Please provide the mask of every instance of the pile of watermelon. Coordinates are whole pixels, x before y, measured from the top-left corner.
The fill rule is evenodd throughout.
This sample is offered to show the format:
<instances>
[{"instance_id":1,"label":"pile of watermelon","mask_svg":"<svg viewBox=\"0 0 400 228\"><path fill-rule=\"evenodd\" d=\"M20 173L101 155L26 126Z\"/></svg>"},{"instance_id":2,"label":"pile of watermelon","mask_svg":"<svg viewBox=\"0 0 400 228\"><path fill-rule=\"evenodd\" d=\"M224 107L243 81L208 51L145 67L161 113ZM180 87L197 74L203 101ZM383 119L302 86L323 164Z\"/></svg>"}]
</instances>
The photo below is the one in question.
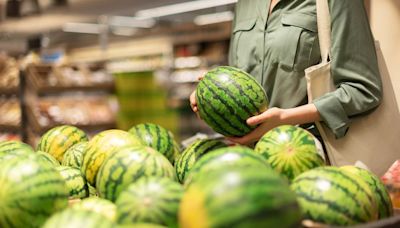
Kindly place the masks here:
<instances>
[{"instance_id":1,"label":"pile of watermelon","mask_svg":"<svg viewBox=\"0 0 400 228\"><path fill-rule=\"evenodd\" d=\"M389 217L393 214L392 204L385 188L378 178L368 171L351 166L337 168L326 166L319 142L306 130L293 126L280 126L266 133L253 148L242 146L228 146L225 142L215 139L202 139L194 142L182 150L171 132L161 126L150 123L143 123L132 127L129 131L117 130L107 130L99 133L90 139L84 131L74 126L59 126L51 129L42 136L36 150L22 142L12 141L0 143L0 227L89 228L130 227L300 227L305 220L332 225L355 225ZM223 78L205 78L198 94L200 115L214 126L215 130L228 135L241 135L252 129L242 125L247 116L263 111L266 106L265 94L247 74L224 67L210 72ZM241 94L241 103L236 105L217 100L209 105L217 105L222 103L226 106L219 109L206 107L206 99L228 99ZM230 87L223 93L215 93L224 82ZM239 85L250 90L249 96L242 94L244 90ZM229 72L238 77L237 81L229 78ZM240 113L230 112L224 116L231 109L239 109Z\"/></svg>"}]
</instances>

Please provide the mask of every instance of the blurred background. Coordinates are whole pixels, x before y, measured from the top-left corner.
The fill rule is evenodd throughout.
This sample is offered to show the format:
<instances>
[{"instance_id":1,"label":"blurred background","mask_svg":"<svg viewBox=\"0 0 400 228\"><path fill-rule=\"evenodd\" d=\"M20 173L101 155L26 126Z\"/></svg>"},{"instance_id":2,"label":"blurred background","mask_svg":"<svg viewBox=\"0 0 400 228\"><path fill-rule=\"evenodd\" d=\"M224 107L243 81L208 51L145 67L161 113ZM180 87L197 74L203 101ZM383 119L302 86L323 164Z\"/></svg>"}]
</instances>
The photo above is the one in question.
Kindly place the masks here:
<instances>
[{"instance_id":1,"label":"blurred background","mask_svg":"<svg viewBox=\"0 0 400 228\"><path fill-rule=\"evenodd\" d=\"M194 90L198 77L214 66L227 64L227 58L234 7L237 0L113 0L0 0L0 141L14 138L21 139L35 145L39 137L51 127L62 124L70 124L80 127L93 135L102 130L112 128L128 129L137 123L150 122L162 125L172 131L179 140L188 138L199 132L209 134L211 130L191 112L188 101L189 94ZM374 35L381 43L391 75L400 75L400 42L400 0L387 0L383 1L365 1ZM396 78L398 87L396 91L400 94L400 79Z\"/></svg>"}]
</instances>

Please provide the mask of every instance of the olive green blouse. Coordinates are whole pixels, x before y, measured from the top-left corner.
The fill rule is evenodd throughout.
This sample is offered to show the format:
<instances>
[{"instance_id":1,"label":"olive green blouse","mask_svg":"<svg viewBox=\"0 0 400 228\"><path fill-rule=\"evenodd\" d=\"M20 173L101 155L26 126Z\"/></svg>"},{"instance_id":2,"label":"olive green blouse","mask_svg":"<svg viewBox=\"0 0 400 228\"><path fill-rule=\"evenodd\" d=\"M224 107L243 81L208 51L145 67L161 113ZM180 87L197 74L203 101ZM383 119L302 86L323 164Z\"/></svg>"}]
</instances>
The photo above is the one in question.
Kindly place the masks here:
<instances>
[{"instance_id":1,"label":"olive green blouse","mask_svg":"<svg viewBox=\"0 0 400 228\"><path fill-rule=\"evenodd\" d=\"M240 0L237 2L229 58L230 65L243 69L255 77L264 87L270 102L270 107L291 108L307 103L306 83L304 70L309 67L320 62L320 54L318 37L315 0L281 0L274 8L268 17L270 0ZM329 0L329 4L332 24L331 73L333 77L336 90L317 99L314 102L324 123L339 137L345 136L352 117L365 113L378 105L381 98L381 82L377 62L374 43L364 5L362 0Z\"/></svg>"}]
</instances>

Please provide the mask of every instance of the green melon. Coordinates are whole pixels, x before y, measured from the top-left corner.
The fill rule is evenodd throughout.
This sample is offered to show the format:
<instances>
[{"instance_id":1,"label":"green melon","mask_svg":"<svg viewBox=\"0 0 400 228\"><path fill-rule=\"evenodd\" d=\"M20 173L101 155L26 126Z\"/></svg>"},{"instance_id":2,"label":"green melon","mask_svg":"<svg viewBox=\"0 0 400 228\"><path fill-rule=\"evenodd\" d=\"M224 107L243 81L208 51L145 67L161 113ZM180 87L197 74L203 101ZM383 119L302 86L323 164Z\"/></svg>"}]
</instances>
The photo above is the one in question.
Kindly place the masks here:
<instances>
[{"instance_id":1,"label":"green melon","mask_svg":"<svg viewBox=\"0 0 400 228\"><path fill-rule=\"evenodd\" d=\"M284 125L275 128L267 132L259 141L256 145L255 150L257 152L264 156L273 169L287 177L289 180L293 180L298 175L308 170L322 166L325 164L324 160L320 154L323 154L322 146L314 136L307 131L299 127L288 125Z\"/></svg>"},{"instance_id":2,"label":"green melon","mask_svg":"<svg viewBox=\"0 0 400 228\"><path fill-rule=\"evenodd\" d=\"M301 174L295 178L291 186L292 190L296 192L298 200L301 206L306 218L323 224L344 226L360 224L375 221L378 217L378 211L376 203L369 186L360 178L356 175L336 167L320 167Z\"/></svg>"},{"instance_id":3,"label":"green melon","mask_svg":"<svg viewBox=\"0 0 400 228\"><path fill-rule=\"evenodd\" d=\"M44 160L42 161L46 162L51 165L56 167L59 166L60 166L60 162L58 160L48 153L42 152L43 151L39 151L35 153L37 154L35 155L38 155L39 159Z\"/></svg>"},{"instance_id":4,"label":"green melon","mask_svg":"<svg viewBox=\"0 0 400 228\"><path fill-rule=\"evenodd\" d=\"M170 162L173 163L175 158L176 151L176 143L173 135L171 132L159 125L150 123L145 123L143 124L139 124L131 128L129 132L140 138L144 146L145 145L151 147L162 154L167 157Z\"/></svg>"},{"instance_id":5,"label":"green melon","mask_svg":"<svg viewBox=\"0 0 400 228\"><path fill-rule=\"evenodd\" d=\"M3 141L5 142L0 142L0 161L5 160L11 159L15 157L28 156L34 155L34 151L31 146L22 142L18 141Z\"/></svg>"},{"instance_id":6,"label":"green melon","mask_svg":"<svg viewBox=\"0 0 400 228\"><path fill-rule=\"evenodd\" d=\"M117 211L116 206L115 204L108 200L96 197L90 197L85 199L84 199L78 203L74 204L71 208L82 210L88 210L102 215L106 217L112 221L116 221L116 215Z\"/></svg>"},{"instance_id":7,"label":"green melon","mask_svg":"<svg viewBox=\"0 0 400 228\"><path fill-rule=\"evenodd\" d=\"M228 169L231 167L249 167L270 168L270 167L264 158L249 148L241 146L236 146L232 147L229 147L217 149L209 152L203 156L196 162L187 176L185 182L185 186L189 185L196 180L197 176L202 173L207 173L213 170L224 169Z\"/></svg>"},{"instance_id":8,"label":"green melon","mask_svg":"<svg viewBox=\"0 0 400 228\"><path fill-rule=\"evenodd\" d=\"M196 141L190 145L183 151L181 156L178 157L175 163L175 167L178 179L182 184L184 182L187 175L197 160L199 159L205 154L210 151L227 146L226 144L218 140L210 139L202 139Z\"/></svg>"},{"instance_id":9,"label":"green melon","mask_svg":"<svg viewBox=\"0 0 400 228\"><path fill-rule=\"evenodd\" d=\"M60 162L62 162L63 156L66 151L72 146L80 142L88 141L88 138L85 132L76 127L67 125L55 127L45 133L41 138L37 147L37 151L42 151L50 154L54 157Z\"/></svg>"},{"instance_id":10,"label":"green melon","mask_svg":"<svg viewBox=\"0 0 400 228\"><path fill-rule=\"evenodd\" d=\"M89 197L93 197L98 196L97 189L88 183L87 182L89 193Z\"/></svg>"},{"instance_id":11,"label":"green melon","mask_svg":"<svg viewBox=\"0 0 400 228\"><path fill-rule=\"evenodd\" d=\"M80 169L72 167L64 166L59 166L55 168L59 171L59 172L65 181L69 192L69 197L73 199L84 198L88 197L89 193L88 187L85 179L83 175L80 170Z\"/></svg>"},{"instance_id":12,"label":"green melon","mask_svg":"<svg viewBox=\"0 0 400 228\"><path fill-rule=\"evenodd\" d=\"M166 177L175 180L176 176L174 169L170 162L161 154L149 147L139 146L135 146L131 147L126 147L110 155L104 162L99 171L97 178L96 187L101 198L105 198L114 202L120 193L124 190L132 183L133 183L141 177L151 176Z\"/></svg>"},{"instance_id":13,"label":"green melon","mask_svg":"<svg viewBox=\"0 0 400 228\"><path fill-rule=\"evenodd\" d=\"M248 166L250 167L230 167L226 169L213 170L199 176L196 181L189 186L182 199L179 212L179 221L180 227L277 227L281 228L300 227L302 216L301 211L297 202L295 193L291 191L286 180L282 178L274 171L267 167Z\"/></svg>"},{"instance_id":14,"label":"green melon","mask_svg":"<svg viewBox=\"0 0 400 228\"><path fill-rule=\"evenodd\" d=\"M68 166L77 168L81 168L82 167L83 159L83 155L88 144L88 142L80 142L82 143L78 143L71 147L65 152L63 157L62 164L64 166Z\"/></svg>"},{"instance_id":15,"label":"green melon","mask_svg":"<svg viewBox=\"0 0 400 228\"><path fill-rule=\"evenodd\" d=\"M85 176L88 182L95 187L97 174L104 160L109 156L120 149L127 146L137 146L142 145L139 139L133 135L125 131L119 130L107 130L98 134L91 139L85 149L83 157L83 161L81 169Z\"/></svg>"},{"instance_id":16,"label":"green melon","mask_svg":"<svg viewBox=\"0 0 400 228\"><path fill-rule=\"evenodd\" d=\"M40 227L50 215L67 207L68 201L68 193L65 182L58 172L52 166L35 156L30 157L9 159L7 162L2 162L0 168L0 227L4 228L13 227L29 228L30 227Z\"/></svg>"},{"instance_id":17,"label":"green melon","mask_svg":"<svg viewBox=\"0 0 400 228\"><path fill-rule=\"evenodd\" d=\"M126 190L121 193L116 202L117 210L117 220L119 224L150 223L164 225L168 227L177 227L177 215L180 202L183 192L183 187L178 183L167 178L152 177L148 178L141 178L136 182L128 186Z\"/></svg>"},{"instance_id":18,"label":"green melon","mask_svg":"<svg viewBox=\"0 0 400 228\"><path fill-rule=\"evenodd\" d=\"M253 77L242 70L227 66L221 66L209 71L199 83L196 90L196 99L200 117L215 131L226 136L242 136L247 134L255 128L246 124L246 120L267 110L268 104L266 94L263 88Z\"/></svg>"},{"instance_id":19,"label":"green melon","mask_svg":"<svg viewBox=\"0 0 400 228\"><path fill-rule=\"evenodd\" d=\"M376 202L377 202L379 211L378 218L381 219L387 218L392 216L394 212L393 211L393 207L391 199L389 194L385 186L377 176L376 176L372 173L364 169L353 166L343 166L345 167L341 167L341 169L348 171L356 175L360 178L364 180L369 186L370 187Z\"/></svg>"},{"instance_id":20,"label":"green melon","mask_svg":"<svg viewBox=\"0 0 400 228\"><path fill-rule=\"evenodd\" d=\"M54 215L44 224L43 228L116 228L118 224L116 224L103 215L92 211L86 210L81 210L70 208L65 210Z\"/></svg>"}]
</instances>

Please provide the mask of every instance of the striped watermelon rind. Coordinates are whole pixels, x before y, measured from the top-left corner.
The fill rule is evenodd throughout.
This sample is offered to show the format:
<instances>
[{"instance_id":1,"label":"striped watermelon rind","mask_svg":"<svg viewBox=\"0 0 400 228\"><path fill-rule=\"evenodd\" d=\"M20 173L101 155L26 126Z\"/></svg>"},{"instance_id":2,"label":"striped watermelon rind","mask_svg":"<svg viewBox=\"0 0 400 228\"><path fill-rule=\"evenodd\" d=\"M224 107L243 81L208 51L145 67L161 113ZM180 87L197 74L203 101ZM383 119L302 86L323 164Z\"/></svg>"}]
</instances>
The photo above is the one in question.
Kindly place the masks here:
<instances>
[{"instance_id":1,"label":"striped watermelon rind","mask_svg":"<svg viewBox=\"0 0 400 228\"><path fill-rule=\"evenodd\" d=\"M142 145L139 139L133 135L125 131L119 130L106 130L98 134L91 139L85 149L83 157L83 161L81 169L85 176L87 181L93 186L96 187L96 179L99 169L103 163L106 158L115 152L124 147L129 146L140 146Z\"/></svg>"},{"instance_id":2,"label":"striped watermelon rind","mask_svg":"<svg viewBox=\"0 0 400 228\"><path fill-rule=\"evenodd\" d=\"M196 181L197 177L203 174L207 175L207 173L214 170L223 169L229 169L232 167L258 167L261 169L266 168L271 169L264 157L260 155L253 150L247 147L241 146L234 146L232 147L227 147L214 150L209 152L203 156L198 160L196 162L188 174L186 178L184 183L185 187L189 186L191 183Z\"/></svg>"},{"instance_id":3,"label":"striped watermelon rind","mask_svg":"<svg viewBox=\"0 0 400 228\"><path fill-rule=\"evenodd\" d=\"M376 176L371 172L367 170L353 166L345 166L340 168L344 170L352 173L358 176L366 182L371 189L372 192L376 202L377 202L379 212L378 217L378 219L382 219L387 218L392 216L394 212L392 202L389 194L385 186L377 176Z\"/></svg>"},{"instance_id":4,"label":"striped watermelon rind","mask_svg":"<svg viewBox=\"0 0 400 228\"><path fill-rule=\"evenodd\" d=\"M324 159L319 155L322 153L316 142L317 139L309 132L299 127L288 125L282 125L267 132L259 141L256 145L255 150L257 152L264 156L273 169L287 177L289 180L293 180L297 176L305 171L325 165Z\"/></svg>"},{"instance_id":5,"label":"striped watermelon rind","mask_svg":"<svg viewBox=\"0 0 400 228\"><path fill-rule=\"evenodd\" d=\"M208 152L217 149L228 146L220 140L210 139L202 139L196 141L187 147L177 159L175 163L175 167L178 179L182 183L184 182L187 175L197 160L199 159Z\"/></svg>"},{"instance_id":6,"label":"striped watermelon rind","mask_svg":"<svg viewBox=\"0 0 400 228\"><path fill-rule=\"evenodd\" d=\"M61 212L55 214L44 224L43 228L77 228L81 227L88 228L115 228L118 226L114 222L110 220L106 217L101 214L88 210L82 210L71 208L69 208Z\"/></svg>"},{"instance_id":7,"label":"striped watermelon rind","mask_svg":"<svg viewBox=\"0 0 400 228\"><path fill-rule=\"evenodd\" d=\"M196 99L200 117L215 131L226 136L244 136L255 128L246 124L246 120L250 117L257 115L265 111L268 106L268 100L264 88L250 75L239 69L227 66L221 66L209 71L199 83L196 90Z\"/></svg>"},{"instance_id":8,"label":"striped watermelon rind","mask_svg":"<svg viewBox=\"0 0 400 228\"><path fill-rule=\"evenodd\" d=\"M67 207L68 203L68 193L65 182L59 173L55 169L47 163L42 161L35 156L23 158L20 157L11 159L3 163L0 167L0 227L40 227L50 215Z\"/></svg>"},{"instance_id":9,"label":"striped watermelon rind","mask_svg":"<svg viewBox=\"0 0 400 228\"><path fill-rule=\"evenodd\" d=\"M81 142L72 146L64 153L62 163L63 166L68 166L77 168L81 168L82 167L83 159L83 155L87 146L88 142Z\"/></svg>"},{"instance_id":10,"label":"striped watermelon rind","mask_svg":"<svg viewBox=\"0 0 400 228\"><path fill-rule=\"evenodd\" d=\"M73 205L72 208L82 210L87 210L92 211L96 213L101 214L106 217L112 221L116 221L117 208L115 204L108 200L96 197L90 197L85 199L84 199L78 203Z\"/></svg>"},{"instance_id":11,"label":"striped watermelon rind","mask_svg":"<svg viewBox=\"0 0 400 228\"><path fill-rule=\"evenodd\" d=\"M176 179L175 171L168 159L167 159L161 154L149 147L139 146L134 146L130 147L126 147L110 155L104 162L99 171L97 178L96 187L101 198L105 198L114 202L120 193L124 190L132 183L136 181L141 177L150 176L165 177L174 180Z\"/></svg>"},{"instance_id":12,"label":"striped watermelon rind","mask_svg":"<svg viewBox=\"0 0 400 228\"><path fill-rule=\"evenodd\" d=\"M302 214L296 199L296 195L290 189L287 181L279 176L276 172L269 168L251 167L231 167L227 169L212 170L205 175L200 176L185 192L181 202L179 214L179 221L180 227L283 227L300 227L300 223L302 218Z\"/></svg>"},{"instance_id":13,"label":"striped watermelon rind","mask_svg":"<svg viewBox=\"0 0 400 228\"><path fill-rule=\"evenodd\" d=\"M297 194L297 198L305 215L305 218L324 224L341 226L346 225L353 225L365 223L373 221L378 218L378 211L376 203L371 191L367 184L358 177L337 167L320 167L301 174L294 179L291 185L291 189Z\"/></svg>"},{"instance_id":14,"label":"striped watermelon rind","mask_svg":"<svg viewBox=\"0 0 400 228\"><path fill-rule=\"evenodd\" d=\"M143 145L149 146L162 154L167 157L170 162L173 163L175 158L176 150L175 152L176 146L175 148L176 143L173 135L171 132L159 125L150 123L142 123L144 124L139 124L131 128L129 131L131 133L138 137L142 141Z\"/></svg>"},{"instance_id":15,"label":"striped watermelon rind","mask_svg":"<svg viewBox=\"0 0 400 228\"><path fill-rule=\"evenodd\" d=\"M84 177L80 170L80 169L72 167L64 166L59 166L55 168L59 171L59 172L65 181L69 192L69 197L72 199L80 199L88 197L89 193L88 186Z\"/></svg>"},{"instance_id":16,"label":"striped watermelon rind","mask_svg":"<svg viewBox=\"0 0 400 228\"><path fill-rule=\"evenodd\" d=\"M48 153L43 152L41 151L37 151L36 154L39 158L40 159L41 159L45 162L49 163L50 165L55 166L55 167L60 166L60 162L58 160Z\"/></svg>"},{"instance_id":17,"label":"striped watermelon rind","mask_svg":"<svg viewBox=\"0 0 400 228\"><path fill-rule=\"evenodd\" d=\"M37 150L49 153L53 156L61 163L63 158L64 153L72 146L76 144L76 143L88 141L88 138L85 132L78 128L74 126L66 125L55 127L45 133L41 138L37 147Z\"/></svg>"},{"instance_id":18,"label":"striped watermelon rind","mask_svg":"<svg viewBox=\"0 0 400 228\"><path fill-rule=\"evenodd\" d=\"M3 141L5 142L0 142L0 161L5 160L11 159L16 157L20 157L31 156L35 153L31 146L22 142L18 141Z\"/></svg>"},{"instance_id":19,"label":"striped watermelon rind","mask_svg":"<svg viewBox=\"0 0 400 228\"><path fill-rule=\"evenodd\" d=\"M169 227L177 227L177 217L179 205L184 191L182 186L178 183L168 178L151 177L147 178L141 178L136 182L128 186L126 190L121 193L116 202L117 210L117 220L119 224L146 223L160 224Z\"/></svg>"}]
</instances>

